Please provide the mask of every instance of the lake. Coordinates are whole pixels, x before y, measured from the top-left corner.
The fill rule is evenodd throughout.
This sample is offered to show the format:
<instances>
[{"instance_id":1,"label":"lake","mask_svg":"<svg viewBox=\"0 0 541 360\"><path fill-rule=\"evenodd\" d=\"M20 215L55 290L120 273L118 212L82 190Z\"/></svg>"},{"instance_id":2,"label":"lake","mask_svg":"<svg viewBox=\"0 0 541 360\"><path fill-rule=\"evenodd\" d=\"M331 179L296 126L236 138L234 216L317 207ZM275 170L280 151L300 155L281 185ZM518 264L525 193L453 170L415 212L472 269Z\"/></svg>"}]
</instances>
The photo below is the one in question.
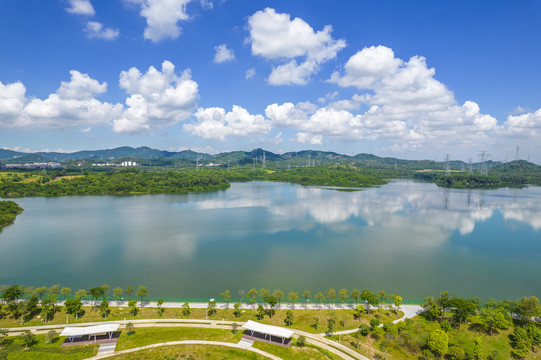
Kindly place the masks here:
<instances>
[{"instance_id":1,"label":"lake","mask_svg":"<svg viewBox=\"0 0 541 360\"><path fill-rule=\"evenodd\" d=\"M312 293L333 288L384 290L388 293L396 293L408 300L419 300L444 290L456 295L515 299L530 295L541 296L541 188L485 190L452 190L439 188L432 184L400 180L381 187L351 192L281 183L261 182L233 183L229 190L212 193L177 195L99 196L15 199L25 210L12 225L0 232L0 284L19 284L37 286L58 284L76 289L98 286L104 283L119 287L146 285L153 297L179 297L218 298L220 292L228 288L235 297L239 289L278 288L285 292L309 289Z\"/></svg>"}]
</instances>

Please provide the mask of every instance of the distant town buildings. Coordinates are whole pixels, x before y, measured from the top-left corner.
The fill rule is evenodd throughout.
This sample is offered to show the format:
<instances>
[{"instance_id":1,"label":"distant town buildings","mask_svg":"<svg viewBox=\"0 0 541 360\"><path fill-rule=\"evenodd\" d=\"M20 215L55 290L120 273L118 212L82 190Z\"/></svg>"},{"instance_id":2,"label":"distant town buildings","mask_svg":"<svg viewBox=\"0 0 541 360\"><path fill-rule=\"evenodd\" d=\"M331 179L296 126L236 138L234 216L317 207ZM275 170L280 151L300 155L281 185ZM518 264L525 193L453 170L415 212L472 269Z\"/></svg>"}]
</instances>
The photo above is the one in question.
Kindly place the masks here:
<instances>
[{"instance_id":1,"label":"distant town buildings","mask_svg":"<svg viewBox=\"0 0 541 360\"><path fill-rule=\"evenodd\" d=\"M102 167L105 166L109 167L113 166L130 167L138 166L140 164L134 161L124 161L120 163L108 163L110 162L104 163L93 163L92 166ZM79 163L78 166L80 166L83 164Z\"/></svg>"},{"instance_id":2,"label":"distant town buildings","mask_svg":"<svg viewBox=\"0 0 541 360\"><path fill-rule=\"evenodd\" d=\"M3 168L8 169L44 169L59 168L63 166L59 163L53 162L43 162L41 163L30 163L16 164L18 163L12 164L5 164L4 163Z\"/></svg>"}]
</instances>

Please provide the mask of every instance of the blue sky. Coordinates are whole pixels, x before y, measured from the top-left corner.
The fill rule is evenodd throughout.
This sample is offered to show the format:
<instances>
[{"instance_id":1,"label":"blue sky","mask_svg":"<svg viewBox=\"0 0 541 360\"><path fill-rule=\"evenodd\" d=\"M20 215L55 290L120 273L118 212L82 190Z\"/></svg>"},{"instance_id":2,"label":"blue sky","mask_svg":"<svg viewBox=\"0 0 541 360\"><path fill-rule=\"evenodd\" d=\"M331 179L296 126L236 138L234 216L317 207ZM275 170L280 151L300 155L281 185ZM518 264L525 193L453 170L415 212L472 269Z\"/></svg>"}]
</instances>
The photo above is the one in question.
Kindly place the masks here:
<instances>
[{"instance_id":1,"label":"blue sky","mask_svg":"<svg viewBox=\"0 0 541 360\"><path fill-rule=\"evenodd\" d=\"M311 149L353 154L364 152L414 159L424 158L442 160L447 153L453 159L476 160L480 150L487 150L495 160L513 160L520 145L519 157L541 163L538 145L541 138L541 3L534 1L375 1L93 0L0 0L0 147L21 150L46 150L69 151L143 145L166 150L192 149L211 153L260 147L276 152Z\"/></svg>"}]
</instances>

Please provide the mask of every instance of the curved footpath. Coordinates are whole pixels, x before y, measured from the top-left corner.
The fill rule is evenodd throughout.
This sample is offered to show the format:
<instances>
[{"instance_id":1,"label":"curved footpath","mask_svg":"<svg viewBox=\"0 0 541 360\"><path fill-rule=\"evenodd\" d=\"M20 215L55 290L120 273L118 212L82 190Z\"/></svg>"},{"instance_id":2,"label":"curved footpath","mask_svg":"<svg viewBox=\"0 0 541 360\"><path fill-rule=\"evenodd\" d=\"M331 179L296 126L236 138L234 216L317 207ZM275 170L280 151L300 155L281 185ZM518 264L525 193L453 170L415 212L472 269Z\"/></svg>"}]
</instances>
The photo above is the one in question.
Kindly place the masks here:
<instances>
[{"instance_id":1,"label":"curved footpath","mask_svg":"<svg viewBox=\"0 0 541 360\"><path fill-rule=\"evenodd\" d=\"M129 320L81 323L77 323L76 326L88 326L108 323L123 324L130 322L137 327L172 327L176 326L183 327L220 328L232 328L233 324L241 325L245 322L193 319L146 319L144 320ZM289 328L297 337L303 335L307 340L307 342L325 349L345 360L369 360L367 358L355 351L343 345L325 337L326 333L315 334L309 333L292 328ZM196 340L186 340L155 344L96 356L89 359L100 359L109 358L117 355L163 346L193 344L227 346L255 352L272 359L281 360L280 358L255 348L248 347L242 344ZM26 330L30 330L36 333L44 333L52 329L62 329L70 324L64 324L60 325L47 325L24 327L18 327L8 328L8 331L14 335ZM418 305L403 305L400 309L404 312L404 316L394 321L396 323L415 316L422 312L422 307ZM351 329L338 332L334 332L333 335L355 333L359 329ZM190 303L190 307L195 308L206 307L207 303ZM221 308L227 308L227 304L223 303L218 305ZM312 309L328 309L325 307L320 307L318 305ZM349 308L349 305L344 305L344 307L334 306L334 308ZM144 305L152 308L152 303ZM303 303L303 307L295 307L295 309L305 308ZM247 305L246 308L251 308L253 305ZM174 306L165 306L165 304L161 307L176 307ZM183 303L177 303L180 308ZM312 307L306 306L306 309Z\"/></svg>"}]
</instances>

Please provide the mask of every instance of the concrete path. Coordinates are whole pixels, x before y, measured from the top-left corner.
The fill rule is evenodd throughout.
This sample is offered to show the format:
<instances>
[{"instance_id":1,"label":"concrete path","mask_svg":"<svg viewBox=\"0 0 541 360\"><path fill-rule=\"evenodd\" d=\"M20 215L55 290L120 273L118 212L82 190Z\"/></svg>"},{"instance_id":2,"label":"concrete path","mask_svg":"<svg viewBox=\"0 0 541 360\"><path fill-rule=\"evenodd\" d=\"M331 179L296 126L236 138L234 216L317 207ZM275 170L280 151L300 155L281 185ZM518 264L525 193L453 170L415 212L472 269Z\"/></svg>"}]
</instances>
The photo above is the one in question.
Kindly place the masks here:
<instances>
[{"instance_id":1,"label":"concrete path","mask_svg":"<svg viewBox=\"0 0 541 360\"><path fill-rule=\"evenodd\" d=\"M95 356L87 359L97 360L109 358L120 355L125 354L131 353L143 350L156 348L165 346L186 345L200 345L221 346L235 348L256 353L268 358L275 360L284 360L281 358L261 350L252 347L248 347L242 346L236 343L221 342L215 341L189 340L185 340L183 341L174 341L161 343L138 347L107 354L99 354Z\"/></svg>"},{"instance_id":2,"label":"concrete path","mask_svg":"<svg viewBox=\"0 0 541 360\"><path fill-rule=\"evenodd\" d=\"M101 355L114 353L116 346L117 342L115 341L113 342L104 343L100 344L98 351L98 355Z\"/></svg>"}]
</instances>

